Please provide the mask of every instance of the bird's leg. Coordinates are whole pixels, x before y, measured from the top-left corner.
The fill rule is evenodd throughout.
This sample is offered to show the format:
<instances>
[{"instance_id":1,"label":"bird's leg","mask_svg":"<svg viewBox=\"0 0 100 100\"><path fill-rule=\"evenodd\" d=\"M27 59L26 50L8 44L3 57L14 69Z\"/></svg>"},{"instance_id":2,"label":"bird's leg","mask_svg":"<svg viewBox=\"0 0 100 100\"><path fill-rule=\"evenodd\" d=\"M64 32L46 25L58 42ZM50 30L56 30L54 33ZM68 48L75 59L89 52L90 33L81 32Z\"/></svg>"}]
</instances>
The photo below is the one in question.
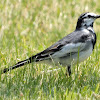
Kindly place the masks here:
<instances>
[{"instance_id":1,"label":"bird's leg","mask_svg":"<svg viewBox=\"0 0 100 100\"><path fill-rule=\"evenodd\" d=\"M70 77L71 74L71 66L69 66L71 65L67 66L67 70Z\"/></svg>"}]
</instances>

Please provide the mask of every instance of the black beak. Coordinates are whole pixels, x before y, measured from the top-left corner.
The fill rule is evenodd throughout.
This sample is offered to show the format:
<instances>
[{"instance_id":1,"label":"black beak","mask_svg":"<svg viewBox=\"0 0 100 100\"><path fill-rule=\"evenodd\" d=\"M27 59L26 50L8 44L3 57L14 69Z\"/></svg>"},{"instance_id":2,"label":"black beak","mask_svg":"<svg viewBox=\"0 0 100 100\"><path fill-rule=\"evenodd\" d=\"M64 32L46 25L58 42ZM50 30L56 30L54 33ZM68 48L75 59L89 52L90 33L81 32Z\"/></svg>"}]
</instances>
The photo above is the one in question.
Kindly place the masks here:
<instances>
[{"instance_id":1,"label":"black beak","mask_svg":"<svg viewBox=\"0 0 100 100\"><path fill-rule=\"evenodd\" d=\"M96 15L98 16L95 16L95 18L100 18L100 15Z\"/></svg>"}]
</instances>

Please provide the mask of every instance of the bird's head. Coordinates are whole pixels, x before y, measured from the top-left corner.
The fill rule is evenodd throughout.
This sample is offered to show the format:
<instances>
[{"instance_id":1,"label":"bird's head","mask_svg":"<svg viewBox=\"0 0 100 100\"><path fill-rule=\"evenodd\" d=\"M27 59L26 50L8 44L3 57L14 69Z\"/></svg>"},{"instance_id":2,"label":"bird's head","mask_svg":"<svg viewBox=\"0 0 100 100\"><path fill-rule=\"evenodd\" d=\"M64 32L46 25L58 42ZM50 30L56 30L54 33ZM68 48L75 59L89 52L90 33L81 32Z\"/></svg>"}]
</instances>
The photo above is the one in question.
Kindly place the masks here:
<instances>
[{"instance_id":1,"label":"bird's head","mask_svg":"<svg viewBox=\"0 0 100 100\"><path fill-rule=\"evenodd\" d=\"M93 27L93 22L94 24L95 19L100 18L100 15L95 15L97 14L86 12L88 13L81 14L79 18L78 19L76 29L82 29L90 27Z\"/></svg>"}]
</instances>

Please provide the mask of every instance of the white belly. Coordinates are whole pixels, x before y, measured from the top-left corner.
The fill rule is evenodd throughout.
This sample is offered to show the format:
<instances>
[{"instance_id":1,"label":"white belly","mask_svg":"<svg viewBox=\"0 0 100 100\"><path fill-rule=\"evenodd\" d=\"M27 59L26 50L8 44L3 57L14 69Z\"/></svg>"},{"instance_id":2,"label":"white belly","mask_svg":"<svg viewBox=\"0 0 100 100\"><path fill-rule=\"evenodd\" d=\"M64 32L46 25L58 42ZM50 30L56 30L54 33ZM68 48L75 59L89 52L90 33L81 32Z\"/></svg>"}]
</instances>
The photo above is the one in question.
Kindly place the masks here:
<instances>
[{"instance_id":1,"label":"white belly","mask_svg":"<svg viewBox=\"0 0 100 100\"><path fill-rule=\"evenodd\" d=\"M87 59L92 53L92 47L93 49L92 45L90 48L85 51L81 51L79 54L79 58L78 55L74 56L73 54L73 63L76 64L77 64L78 61L79 63Z\"/></svg>"},{"instance_id":2,"label":"white belly","mask_svg":"<svg viewBox=\"0 0 100 100\"><path fill-rule=\"evenodd\" d=\"M93 49L92 45L90 46L89 47L89 48L85 50L79 52L79 54L77 53L71 55L71 56L59 58L60 57L55 58L57 57L53 58L50 58L53 60L47 60L41 62L47 63L51 65L57 65L61 64L63 66L67 66L72 64L76 64L81 62L85 60L90 56L92 52L92 47Z\"/></svg>"},{"instance_id":3,"label":"white belly","mask_svg":"<svg viewBox=\"0 0 100 100\"><path fill-rule=\"evenodd\" d=\"M88 49L84 51L84 50L80 52L78 53L80 54L76 53L68 57L63 58L62 56L62 59L58 58L51 59L53 60L53 61L56 65L61 64L63 65L61 66L67 66L72 64L76 64L81 62L87 59L92 53L92 47L93 49L92 44ZM50 63L51 65L51 62Z\"/></svg>"}]
</instances>

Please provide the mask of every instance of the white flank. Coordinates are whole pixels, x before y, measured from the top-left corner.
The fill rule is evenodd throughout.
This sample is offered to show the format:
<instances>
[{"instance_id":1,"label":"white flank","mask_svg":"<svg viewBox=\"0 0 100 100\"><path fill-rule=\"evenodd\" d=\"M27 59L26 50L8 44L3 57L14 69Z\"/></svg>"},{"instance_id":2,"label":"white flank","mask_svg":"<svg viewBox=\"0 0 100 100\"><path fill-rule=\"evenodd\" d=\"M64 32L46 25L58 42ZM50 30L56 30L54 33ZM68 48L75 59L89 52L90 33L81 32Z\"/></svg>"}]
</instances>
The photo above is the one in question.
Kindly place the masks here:
<instances>
[{"instance_id":1,"label":"white flank","mask_svg":"<svg viewBox=\"0 0 100 100\"><path fill-rule=\"evenodd\" d=\"M84 43L75 43L77 44L73 43L69 43L71 44L65 44L67 45L63 46L61 50L57 52L52 55L52 58L56 58L61 57L69 53L74 52L78 52L83 49L84 49L84 48L86 44Z\"/></svg>"}]
</instances>

